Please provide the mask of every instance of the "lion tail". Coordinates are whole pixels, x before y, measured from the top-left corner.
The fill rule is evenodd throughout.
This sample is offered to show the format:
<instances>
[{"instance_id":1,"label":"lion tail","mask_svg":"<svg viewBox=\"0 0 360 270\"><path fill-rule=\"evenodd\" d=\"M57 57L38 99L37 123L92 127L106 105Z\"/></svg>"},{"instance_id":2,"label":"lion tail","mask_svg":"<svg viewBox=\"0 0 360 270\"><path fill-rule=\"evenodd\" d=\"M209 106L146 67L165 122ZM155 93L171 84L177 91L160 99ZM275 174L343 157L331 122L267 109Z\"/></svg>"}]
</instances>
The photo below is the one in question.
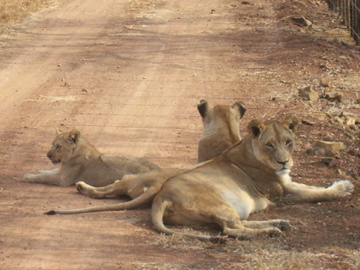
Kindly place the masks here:
<instances>
[{"instance_id":1,"label":"lion tail","mask_svg":"<svg viewBox=\"0 0 360 270\"><path fill-rule=\"evenodd\" d=\"M106 211L115 211L132 209L138 207L142 206L146 204L150 204L152 200L155 196L159 189L159 187L153 186L155 187L151 187L138 197L130 201L117 204L110 204L106 205L75 209L63 210L52 210L48 212L44 213L47 215L55 215L57 214L62 215L75 214L95 212Z\"/></svg>"},{"instance_id":2,"label":"lion tail","mask_svg":"<svg viewBox=\"0 0 360 270\"><path fill-rule=\"evenodd\" d=\"M156 230L157 230L161 233L168 235L180 235L201 240L202 241L209 241L213 243L225 243L225 238L223 237L218 237L199 235L187 233L179 232L170 229L165 226L163 221L164 215L164 214L167 209L172 203L171 201L167 200L162 200L161 198L155 197L155 198L152 205L151 214L153 224Z\"/></svg>"}]
</instances>

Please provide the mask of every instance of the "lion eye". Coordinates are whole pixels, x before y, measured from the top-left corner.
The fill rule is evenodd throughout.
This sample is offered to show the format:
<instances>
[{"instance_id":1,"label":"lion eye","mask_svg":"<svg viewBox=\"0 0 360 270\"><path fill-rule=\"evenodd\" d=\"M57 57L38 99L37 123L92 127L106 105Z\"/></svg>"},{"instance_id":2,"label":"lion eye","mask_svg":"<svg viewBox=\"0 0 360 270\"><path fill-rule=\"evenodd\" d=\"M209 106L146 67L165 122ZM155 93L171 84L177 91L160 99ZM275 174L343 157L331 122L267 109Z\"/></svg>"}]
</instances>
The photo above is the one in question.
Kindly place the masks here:
<instances>
[{"instance_id":1,"label":"lion eye","mask_svg":"<svg viewBox=\"0 0 360 270\"><path fill-rule=\"evenodd\" d=\"M266 146L268 148L273 149L274 147L275 146L271 143L267 143Z\"/></svg>"},{"instance_id":2,"label":"lion eye","mask_svg":"<svg viewBox=\"0 0 360 270\"><path fill-rule=\"evenodd\" d=\"M55 150L59 150L61 147L61 145L56 145L55 148Z\"/></svg>"},{"instance_id":3,"label":"lion eye","mask_svg":"<svg viewBox=\"0 0 360 270\"><path fill-rule=\"evenodd\" d=\"M286 142L285 142L288 147L292 142L292 140L286 140Z\"/></svg>"}]
</instances>

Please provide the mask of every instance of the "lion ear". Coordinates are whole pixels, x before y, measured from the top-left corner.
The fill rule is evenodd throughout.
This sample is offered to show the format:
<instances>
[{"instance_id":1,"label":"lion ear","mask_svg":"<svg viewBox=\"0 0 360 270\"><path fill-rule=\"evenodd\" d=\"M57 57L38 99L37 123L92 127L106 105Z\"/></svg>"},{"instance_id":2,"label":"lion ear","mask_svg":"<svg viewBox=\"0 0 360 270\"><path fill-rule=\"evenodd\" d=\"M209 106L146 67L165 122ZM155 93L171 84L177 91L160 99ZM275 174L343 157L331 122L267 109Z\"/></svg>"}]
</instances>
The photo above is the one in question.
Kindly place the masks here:
<instances>
[{"instance_id":1,"label":"lion ear","mask_svg":"<svg viewBox=\"0 0 360 270\"><path fill-rule=\"evenodd\" d=\"M70 131L68 136L68 140L75 144L78 142L80 134L80 131L76 129L74 129Z\"/></svg>"},{"instance_id":2,"label":"lion ear","mask_svg":"<svg viewBox=\"0 0 360 270\"><path fill-rule=\"evenodd\" d=\"M290 115L286 117L284 121L284 125L288 127L288 128L294 132L295 132L296 126L298 125L298 121L297 117L293 115Z\"/></svg>"},{"instance_id":3,"label":"lion ear","mask_svg":"<svg viewBox=\"0 0 360 270\"><path fill-rule=\"evenodd\" d=\"M243 102L239 101L232 105L232 108L238 110L240 115L240 119L244 117L246 110L246 108Z\"/></svg>"},{"instance_id":4,"label":"lion ear","mask_svg":"<svg viewBox=\"0 0 360 270\"><path fill-rule=\"evenodd\" d=\"M202 100L201 99L200 104L197 105L198 110L202 118L206 118L205 117L208 111L209 105L207 101L206 100Z\"/></svg>"},{"instance_id":5,"label":"lion ear","mask_svg":"<svg viewBox=\"0 0 360 270\"><path fill-rule=\"evenodd\" d=\"M257 120L251 120L248 125L248 129L251 134L255 137L259 137L264 131L266 127L261 121Z\"/></svg>"},{"instance_id":6,"label":"lion ear","mask_svg":"<svg viewBox=\"0 0 360 270\"><path fill-rule=\"evenodd\" d=\"M56 128L56 136L60 135L62 133L60 129L58 128Z\"/></svg>"}]
</instances>

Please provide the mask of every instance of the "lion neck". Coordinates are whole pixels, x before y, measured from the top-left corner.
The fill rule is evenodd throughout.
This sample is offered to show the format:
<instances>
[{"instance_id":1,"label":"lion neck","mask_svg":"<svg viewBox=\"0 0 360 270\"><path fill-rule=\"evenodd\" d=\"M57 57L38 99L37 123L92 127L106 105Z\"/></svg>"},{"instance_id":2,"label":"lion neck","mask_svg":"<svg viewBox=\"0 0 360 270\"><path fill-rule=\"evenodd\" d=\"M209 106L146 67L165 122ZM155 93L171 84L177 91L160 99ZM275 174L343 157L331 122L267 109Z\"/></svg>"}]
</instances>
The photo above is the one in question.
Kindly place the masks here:
<instances>
[{"instance_id":1,"label":"lion neck","mask_svg":"<svg viewBox=\"0 0 360 270\"><path fill-rule=\"evenodd\" d=\"M236 121L225 121L221 118L214 120L213 121L213 122L204 126L204 137L211 138L221 138L222 141L227 143L229 146L240 141L241 140L240 135L239 129L236 123Z\"/></svg>"},{"instance_id":2,"label":"lion neck","mask_svg":"<svg viewBox=\"0 0 360 270\"><path fill-rule=\"evenodd\" d=\"M267 167L256 159L253 154L252 143L252 136L247 136L240 142L233 147L232 147L224 154L227 159L234 165L246 174L251 182L260 193L261 194L271 199L281 196L283 194L283 190L281 186L279 181L279 177L273 169Z\"/></svg>"},{"instance_id":3,"label":"lion neck","mask_svg":"<svg viewBox=\"0 0 360 270\"><path fill-rule=\"evenodd\" d=\"M76 143L76 147L73 154L73 159L78 159L89 160L97 158L101 156L101 153L83 137L80 137L78 142Z\"/></svg>"}]
</instances>

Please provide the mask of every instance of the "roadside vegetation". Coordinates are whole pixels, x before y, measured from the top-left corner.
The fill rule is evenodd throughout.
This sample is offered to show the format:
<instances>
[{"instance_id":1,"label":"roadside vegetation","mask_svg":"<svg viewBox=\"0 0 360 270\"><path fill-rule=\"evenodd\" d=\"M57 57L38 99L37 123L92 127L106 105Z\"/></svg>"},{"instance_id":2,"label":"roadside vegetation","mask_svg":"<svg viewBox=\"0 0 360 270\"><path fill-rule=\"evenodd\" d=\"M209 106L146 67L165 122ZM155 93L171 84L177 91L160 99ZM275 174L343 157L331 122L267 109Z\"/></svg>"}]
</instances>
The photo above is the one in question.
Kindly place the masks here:
<instances>
[{"instance_id":1,"label":"roadside vegetation","mask_svg":"<svg viewBox=\"0 0 360 270\"><path fill-rule=\"evenodd\" d=\"M45 7L49 6L52 0L0 0L0 29L7 26L9 24L13 23L17 23L21 21L25 18Z\"/></svg>"}]
</instances>

